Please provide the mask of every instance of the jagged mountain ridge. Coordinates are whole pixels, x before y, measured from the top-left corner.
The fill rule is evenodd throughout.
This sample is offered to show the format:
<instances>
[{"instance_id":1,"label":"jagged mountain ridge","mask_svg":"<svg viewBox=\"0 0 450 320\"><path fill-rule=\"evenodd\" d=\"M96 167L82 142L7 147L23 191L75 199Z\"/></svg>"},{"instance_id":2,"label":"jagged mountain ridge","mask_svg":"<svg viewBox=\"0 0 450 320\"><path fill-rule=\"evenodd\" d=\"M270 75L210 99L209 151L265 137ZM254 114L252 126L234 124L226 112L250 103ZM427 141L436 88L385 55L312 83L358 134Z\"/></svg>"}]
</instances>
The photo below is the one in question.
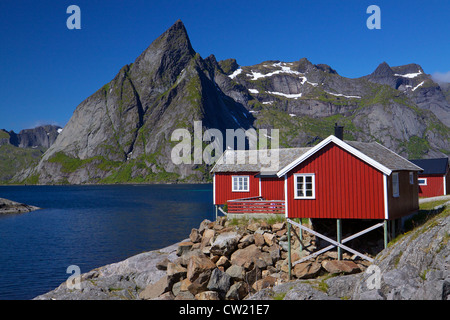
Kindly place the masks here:
<instances>
[{"instance_id":1,"label":"jagged mountain ridge","mask_svg":"<svg viewBox=\"0 0 450 320\"><path fill-rule=\"evenodd\" d=\"M170 141L172 132L178 128L185 128L193 132L193 121L202 121L203 129L216 128L223 132L227 129L274 128L280 129L281 146L309 146L331 133L335 122L345 125L346 137L365 141L376 140L404 155L427 156L441 155L449 150L448 103L438 85L416 65L390 67L383 62L371 75L356 79L343 78L327 64L314 65L305 58L295 62L268 61L252 66L239 66L233 58L218 62L213 55L203 59L192 47L186 30L181 20L177 22L154 41L132 64L124 66L114 79L80 104L56 141L47 151L37 167L15 177L16 181L35 181L49 183L180 182L197 182L209 179L208 167L204 165L174 165L170 159L171 151L176 142ZM433 107L427 103L430 99L436 103Z\"/></svg>"}]
</instances>

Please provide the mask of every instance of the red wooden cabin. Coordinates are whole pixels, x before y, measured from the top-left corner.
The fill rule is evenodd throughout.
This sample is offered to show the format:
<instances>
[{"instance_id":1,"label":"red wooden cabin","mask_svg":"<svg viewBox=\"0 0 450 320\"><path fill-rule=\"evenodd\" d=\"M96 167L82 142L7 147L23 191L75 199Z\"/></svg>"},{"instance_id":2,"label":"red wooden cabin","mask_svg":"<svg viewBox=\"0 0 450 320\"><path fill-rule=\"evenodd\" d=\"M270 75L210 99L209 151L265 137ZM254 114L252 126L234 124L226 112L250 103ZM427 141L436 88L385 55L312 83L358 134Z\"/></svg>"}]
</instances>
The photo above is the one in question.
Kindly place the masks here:
<instances>
[{"instance_id":1,"label":"red wooden cabin","mask_svg":"<svg viewBox=\"0 0 450 320\"><path fill-rule=\"evenodd\" d=\"M410 214L418 210L418 172L423 169L376 142L368 143L352 141L344 141L334 136L330 136L316 146L308 148L279 149L279 165L276 171L267 172L261 163L250 164L247 160L249 151L226 150L212 170L214 187L214 205L228 204L229 213L284 212L287 218L375 219L393 220ZM240 165L231 160L241 159Z\"/></svg>"},{"instance_id":2,"label":"red wooden cabin","mask_svg":"<svg viewBox=\"0 0 450 320\"><path fill-rule=\"evenodd\" d=\"M425 159L409 160L423 169L423 172L420 172L418 177L419 193L419 197L432 197L446 195L450 193L449 164L448 158L439 158L435 159Z\"/></svg>"}]
</instances>

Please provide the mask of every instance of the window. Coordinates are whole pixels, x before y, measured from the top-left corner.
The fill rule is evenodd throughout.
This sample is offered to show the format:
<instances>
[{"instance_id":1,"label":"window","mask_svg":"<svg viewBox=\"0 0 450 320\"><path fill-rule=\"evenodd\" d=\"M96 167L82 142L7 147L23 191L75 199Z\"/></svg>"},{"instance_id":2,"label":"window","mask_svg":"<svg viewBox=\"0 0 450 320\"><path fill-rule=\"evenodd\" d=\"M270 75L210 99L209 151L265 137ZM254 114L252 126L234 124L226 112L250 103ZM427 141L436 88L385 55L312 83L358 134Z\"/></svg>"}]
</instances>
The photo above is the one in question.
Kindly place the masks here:
<instances>
[{"instance_id":1,"label":"window","mask_svg":"<svg viewBox=\"0 0 450 320\"><path fill-rule=\"evenodd\" d=\"M392 183L393 197L399 197L399 174L400 173L396 172L392 174Z\"/></svg>"},{"instance_id":2,"label":"window","mask_svg":"<svg viewBox=\"0 0 450 320\"><path fill-rule=\"evenodd\" d=\"M235 192L248 192L249 190L249 176L233 176L232 179L232 191Z\"/></svg>"},{"instance_id":3,"label":"window","mask_svg":"<svg viewBox=\"0 0 450 320\"><path fill-rule=\"evenodd\" d=\"M409 182L412 186L414 183L414 174L413 172L409 172Z\"/></svg>"},{"instance_id":4,"label":"window","mask_svg":"<svg viewBox=\"0 0 450 320\"><path fill-rule=\"evenodd\" d=\"M294 196L295 199L314 199L315 197L315 175L313 174L294 174L294 187L295 191Z\"/></svg>"},{"instance_id":5,"label":"window","mask_svg":"<svg viewBox=\"0 0 450 320\"><path fill-rule=\"evenodd\" d=\"M418 185L424 186L422 185L427 185L427 179L425 178L419 178L418 181Z\"/></svg>"}]
</instances>

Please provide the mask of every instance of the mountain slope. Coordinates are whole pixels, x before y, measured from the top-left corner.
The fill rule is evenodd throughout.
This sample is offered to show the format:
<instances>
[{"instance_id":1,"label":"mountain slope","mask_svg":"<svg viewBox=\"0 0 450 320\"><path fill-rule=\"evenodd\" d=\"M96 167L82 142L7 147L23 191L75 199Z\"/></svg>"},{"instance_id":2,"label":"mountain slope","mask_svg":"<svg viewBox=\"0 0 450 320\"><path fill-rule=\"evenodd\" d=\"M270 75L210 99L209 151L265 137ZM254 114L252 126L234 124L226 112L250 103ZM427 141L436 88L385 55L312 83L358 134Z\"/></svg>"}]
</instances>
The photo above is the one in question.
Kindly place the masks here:
<instances>
[{"instance_id":1,"label":"mountain slope","mask_svg":"<svg viewBox=\"0 0 450 320\"><path fill-rule=\"evenodd\" d=\"M449 104L439 85L433 82L417 64L391 68L384 62L370 75L356 79L343 78L327 64L314 65L305 58L295 62L268 61L252 66L240 66L232 59L217 62L213 55L204 59L193 49L183 23L178 21L153 42L134 62L121 68L116 77L80 104L56 141L47 151L37 167L15 177L15 181L31 180L43 183L188 182L209 181L208 164L174 164L171 160L172 148L178 143L170 138L175 129L182 128L194 133L194 121L202 121L202 129L215 128L224 133L226 129L273 128L280 129L280 143L282 147L312 145L333 132L335 121L345 126L346 138L368 141L376 140L405 156L415 158L437 156L449 153Z\"/></svg>"}]
</instances>

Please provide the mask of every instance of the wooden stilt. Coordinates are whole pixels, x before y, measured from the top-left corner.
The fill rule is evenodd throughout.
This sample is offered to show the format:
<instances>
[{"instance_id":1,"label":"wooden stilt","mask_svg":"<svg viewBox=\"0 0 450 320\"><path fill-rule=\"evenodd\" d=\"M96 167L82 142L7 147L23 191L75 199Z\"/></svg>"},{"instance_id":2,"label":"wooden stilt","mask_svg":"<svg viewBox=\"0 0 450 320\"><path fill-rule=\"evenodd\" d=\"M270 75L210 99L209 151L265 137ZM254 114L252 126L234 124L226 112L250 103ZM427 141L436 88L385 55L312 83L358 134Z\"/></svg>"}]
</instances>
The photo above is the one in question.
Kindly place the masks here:
<instances>
[{"instance_id":1,"label":"wooden stilt","mask_svg":"<svg viewBox=\"0 0 450 320\"><path fill-rule=\"evenodd\" d=\"M386 249L388 245L388 220L384 220L384 248Z\"/></svg>"},{"instance_id":2,"label":"wooden stilt","mask_svg":"<svg viewBox=\"0 0 450 320\"><path fill-rule=\"evenodd\" d=\"M291 229L291 225L288 221L287 227L288 245L288 265L289 271L288 276L289 274L289 280L291 280L291 270L292 266L291 255L291 232L290 227Z\"/></svg>"},{"instance_id":3,"label":"wooden stilt","mask_svg":"<svg viewBox=\"0 0 450 320\"><path fill-rule=\"evenodd\" d=\"M338 243L342 243L342 232L341 223L341 219L338 219L336 220L337 224L337 241ZM338 247L337 250L338 256L338 260L342 260L342 252L341 247Z\"/></svg>"}]
</instances>

